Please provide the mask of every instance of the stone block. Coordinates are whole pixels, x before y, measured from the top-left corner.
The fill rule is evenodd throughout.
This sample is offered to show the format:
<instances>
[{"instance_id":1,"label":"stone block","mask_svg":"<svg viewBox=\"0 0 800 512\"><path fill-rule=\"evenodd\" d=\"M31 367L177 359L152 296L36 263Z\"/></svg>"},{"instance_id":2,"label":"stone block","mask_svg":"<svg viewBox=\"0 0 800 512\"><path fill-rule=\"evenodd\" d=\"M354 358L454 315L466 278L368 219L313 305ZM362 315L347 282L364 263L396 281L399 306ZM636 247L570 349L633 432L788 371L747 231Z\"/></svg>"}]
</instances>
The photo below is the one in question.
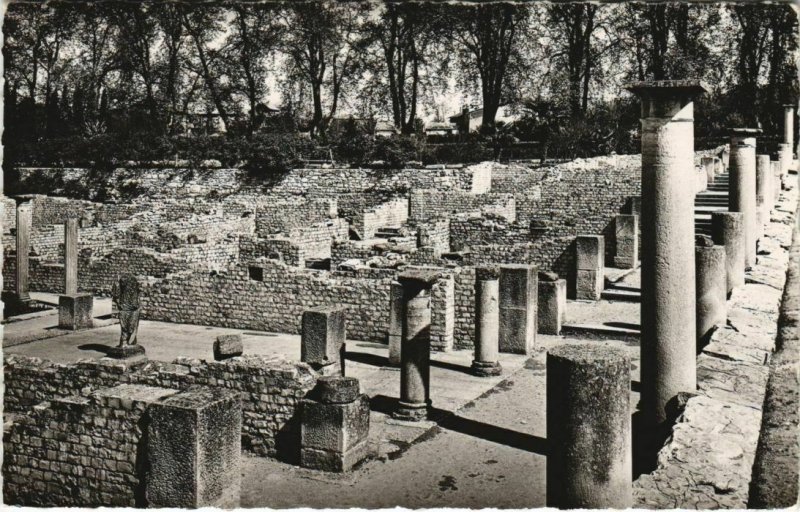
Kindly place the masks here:
<instances>
[{"instance_id":1,"label":"stone block","mask_svg":"<svg viewBox=\"0 0 800 512\"><path fill-rule=\"evenodd\" d=\"M533 265L504 265L500 266L499 287L499 352L527 354L531 352L535 344L536 324L537 315L538 277L537 267Z\"/></svg>"},{"instance_id":2,"label":"stone block","mask_svg":"<svg viewBox=\"0 0 800 512\"><path fill-rule=\"evenodd\" d=\"M617 215L615 223L616 247L616 254L614 260L615 267L626 269L634 268L638 261L638 241L639 235L638 216L634 215Z\"/></svg>"},{"instance_id":3,"label":"stone block","mask_svg":"<svg viewBox=\"0 0 800 512\"><path fill-rule=\"evenodd\" d=\"M358 379L352 377L334 376L326 376L318 379L315 392L318 401L329 404L340 404L353 402L358 398L360 390L360 384Z\"/></svg>"},{"instance_id":4,"label":"stone block","mask_svg":"<svg viewBox=\"0 0 800 512\"><path fill-rule=\"evenodd\" d=\"M316 369L335 364L341 366L342 374L344 373L344 360L342 352L344 351L346 335L346 327L345 310L341 307L321 307L308 310L303 313L302 324L301 360Z\"/></svg>"},{"instance_id":5,"label":"stone block","mask_svg":"<svg viewBox=\"0 0 800 512\"><path fill-rule=\"evenodd\" d=\"M365 395L359 395L352 403L330 404L308 399L302 400L301 445L301 463L303 467L327 471L342 472L348 470L368 456L368 446L367 441L369 430L369 398Z\"/></svg>"},{"instance_id":6,"label":"stone block","mask_svg":"<svg viewBox=\"0 0 800 512\"><path fill-rule=\"evenodd\" d=\"M540 280L538 284L539 295L538 300L538 333L542 334L555 335L560 334L562 323L565 317L567 286L566 280L561 279L554 281L544 281Z\"/></svg>"},{"instance_id":7,"label":"stone block","mask_svg":"<svg viewBox=\"0 0 800 512\"><path fill-rule=\"evenodd\" d=\"M600 299L604 284L603 272L596 270L582 270L578 269L576 273L576 299L581 300L598 300Z\"/></svg>"},{"instance_id":8,"label":"stone block","mask_svg":"<svg viewBox=\"0 0 800 512\"><path fill-rule=\"evenodd\" d=\"M141 345L137 344L135 345L126 345L109 347L106 355L110 358L115 359L125 359L144 358L145 354L145 348Z\"/></svg>"},{"instance_id":9,"label":"stone block","mask_svg":"<svg viewBox=\"0 0 800 512\"><path fill-rule=\"evenodd\" d=\"M59 320L58 327L64 329L77 330L91 328L93 324L93 295L82 293L81 294L65 295L59 296Z\"/></svg>"},{"instance_id":10,"label":"stone block","mask_svg":"<svg viewBox=\"0 0 800 512\"><path fill-rule=\"evenodd\" d=\"M145 495L149 507L197 508L207 506L225 508L239 507L241 483L241 443L242 411L240 392L220 388L198 387L169 397L150 406L149 411L151 420L148 428L147 447L149 469L146 479Z\"/></svg>"},{"instance_id":11,"label":"stone block","mask_svg":"<svg viewBox=\"0 0 800 512\"><path fill-rule=\"evenodd\" d=\"M237 334L219 335L215 340L213 349L214 353L214 359L218 361L234 357L241 356L243 353L243 345L241 335Z\"/></svg>"},{"instance_id":12,"label":"stone block","mask_svg":"<svg viewBox=\"0 0 800 512\"><path fill-rule=\"evenodd\" d=\"M575 241L576 253L576 268L579 270L596 270L604 268L604 257L605 253L604 240L604 236L577 236Z\"/></svg>"}]
</instances>

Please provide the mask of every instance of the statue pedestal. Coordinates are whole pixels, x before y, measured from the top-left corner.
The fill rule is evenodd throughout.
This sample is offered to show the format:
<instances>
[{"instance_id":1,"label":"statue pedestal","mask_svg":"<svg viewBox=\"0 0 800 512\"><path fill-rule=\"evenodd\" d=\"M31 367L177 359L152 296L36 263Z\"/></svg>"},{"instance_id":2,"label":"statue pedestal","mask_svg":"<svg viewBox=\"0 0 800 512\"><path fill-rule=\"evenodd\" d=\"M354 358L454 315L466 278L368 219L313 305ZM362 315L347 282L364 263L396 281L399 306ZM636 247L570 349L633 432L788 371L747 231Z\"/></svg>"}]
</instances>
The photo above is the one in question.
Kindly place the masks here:
<instances>
[{"instance_id":1,"label":"statue pedestal","mask_svg":"<svg viewBox=\"0 0 800 512\"><path fill-rule=\"evenodd\" d=\"M106 355L110 358L117 359L146 359L144 346L136 344L138 345L127 345L110 347Z\"/></svg>"}]
</instances>

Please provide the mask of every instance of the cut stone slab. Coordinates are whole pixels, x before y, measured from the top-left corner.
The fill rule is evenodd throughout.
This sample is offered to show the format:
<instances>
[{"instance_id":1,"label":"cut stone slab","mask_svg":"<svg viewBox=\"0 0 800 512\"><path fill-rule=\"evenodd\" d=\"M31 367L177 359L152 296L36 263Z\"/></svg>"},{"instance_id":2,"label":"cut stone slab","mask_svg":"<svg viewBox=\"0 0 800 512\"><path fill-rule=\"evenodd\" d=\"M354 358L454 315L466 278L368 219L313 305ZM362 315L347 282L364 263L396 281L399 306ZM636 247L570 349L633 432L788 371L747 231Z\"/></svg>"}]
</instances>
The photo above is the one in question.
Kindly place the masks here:
<instances>
[{"instance_id":1,"label":"cut stone slab","mask_svg":"<svg viewBox=\"0 0 800 512\"><path fill-rule=\"evenodd\" d=\"M697 357L698 391L704 395L724 402L748 407L760 410L763 404L764 394L769 373L767 364L754 364L723 359L709 355L704 353Z\"/></svg>"},{"instance_id":2,"label":"cut stone slab","mask_svg":"<svg viewBox=\"0 0 800 512\"><path fill-rule=\"evenodd\" d=\"M93 327L93 297L91 294L81 293L82 294L64 295L59 296L59 328L73 330L87 329Z\"/></svg>"},{"instance_id":3,"label":"cut stone slab","mask_svg":"<svg viewBox=\"0 0 800 512\"><path fill-rule=\"evenodd\" d=\"M365 395L361 395L351 402L342 404L329 404L307 399L302 400L301 445L301 466L312 469L336 472L348 471L356 464L365 459L369 452L368 444L369 422L369 398Z\"/></svg>"},{"instance_id":4,"label":"cut stone slab","mask_svg":"<svg viewBox=\"0 0 800 512\"><path fill-rule=\"evenodd\" d=\"M241 436L242 414L241 398L239 392L220 388L198 387L169 397L151 405L149 410L151 421L148 428L147 451L150 468L146 480L146 497L149 507L197 508L206 506L225 508L239 507L241 487Z\"/></svg>"},{"instance_id":5,"label":"cut stone slab","mask_svg":"<svg viewBox=\"0 0 800 512\"><path fill-rule=\"evenodd\" d=\"M345 347L346 327L345 308L336 306L330 306L311 309L304 312L302 318L301 361L307 363L317 370L325 366L334 365L340 366L342 375L344 371L343 353Z\"/></svg>"}]
</instances>

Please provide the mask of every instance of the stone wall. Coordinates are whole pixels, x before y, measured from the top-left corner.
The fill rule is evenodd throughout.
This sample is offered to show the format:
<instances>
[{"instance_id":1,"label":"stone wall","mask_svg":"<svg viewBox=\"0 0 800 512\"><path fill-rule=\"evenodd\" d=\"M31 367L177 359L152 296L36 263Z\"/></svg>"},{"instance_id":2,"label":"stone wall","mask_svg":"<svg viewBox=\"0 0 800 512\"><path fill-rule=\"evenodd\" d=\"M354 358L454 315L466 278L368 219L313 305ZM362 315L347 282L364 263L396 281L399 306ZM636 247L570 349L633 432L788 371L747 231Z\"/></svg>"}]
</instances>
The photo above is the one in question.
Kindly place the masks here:
<instances>
[{"instance_id":1,"label":"stone wall","mask_svg":"<svg viewBox=\"0 0 800 512\"><path fill-rule=\"evenodd\" d=\"M421 223L433 218L449 217L455 214L478 212L496 215L511 220L516 218L515 200L513 195L504 193L474 194L455 190L449 191L442 191L426 189L413 189L410 194L409 219L417 223Z\"/></svg>"},{"instance_id":2,"label":"stone wall","mask_svg":"<svg viewBox=\"0 0 800 512\"><path fill-rule=\"evenodd\" d=\"M353 228L361 235L362 239L368 239L374 237L375 232L381 228L398 228L408 220L409 204L408 199L402 198L396 198L364 211L356 220L353 224Z\"/></svg>"},{"instance_id":3,"label":"stone wall","mask_svg":"<svg viewBox=\"0 0 800 512\"><path fill-rule=\"evenodd\" d=\"M286 233L291 230L304 227L313 224L317 224L326 222L337 217L338 213L337 202L336 198L288 198L280 199L259 200L256 211L256 234L262 238L266 238L279 233Z\"/></svg>"},{"instance_id":4,"label":"stone wall","mask_svg":"<svg viewBox=\"0 0 800 512\"><path fill-rule=\"evenodd\" d=\"M418 227L418 246L432 249L435 254L439 254L451 251L450 233L451 227L451 220L448 218L433 218Z\"/></svg>"}]
</instances>

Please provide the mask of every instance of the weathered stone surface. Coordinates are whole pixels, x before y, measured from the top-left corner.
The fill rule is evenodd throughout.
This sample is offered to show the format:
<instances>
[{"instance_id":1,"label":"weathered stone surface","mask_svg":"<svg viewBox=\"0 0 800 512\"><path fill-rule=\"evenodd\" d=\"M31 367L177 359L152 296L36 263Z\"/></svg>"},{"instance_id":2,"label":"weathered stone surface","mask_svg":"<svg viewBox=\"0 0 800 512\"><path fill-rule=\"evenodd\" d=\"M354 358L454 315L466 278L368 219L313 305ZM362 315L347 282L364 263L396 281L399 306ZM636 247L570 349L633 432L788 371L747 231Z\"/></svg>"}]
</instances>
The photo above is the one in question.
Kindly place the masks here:
<instances>
[{"instance_id":1,"label":"weathered stone surface","mask_svg":"<svg viewBox=\"0 0 800 512\"><path fill-rule=\"evenodd\" d=\"M135 345L126 345L109 347L106 355L110 358L127 360L132 359L139 359L144 358L145 350L142 345L137 344Z\"/></svg>"},{"instance_id":2,"label":"weathered stone surface","mask_svg":"<svg viewBox=\"0 0 800 512\"><path fill-rule=\"evenodd\" d=\"M76 330L91 328L93 324L93 296L90 294L64 295L59 296L59 328L65 329Z\"/></svg>"},{"instance_id":3,"label":"weathered stone surface","mask_svg":"<svg viewBox=\"0 0 800 512\"><path fill-rule=\"evenodd\" d=\"M634 268L638 263L639 217L636 215L617 215L615 222L616 252L614 263L616 267L625 269Z\"/></svg>"},{"instance_id":4,"label":"weathered stone surface","mask_svg":"<svg viewBox=\"0 0 800 512\"><path fill-rule=\"evenodd\" d=\"M575 240L576 262L576 268L580 270L599 270L604 268L605 245L603 236L594 236L584 235L582 236L577 236Z\"/></svg>"},{"instance_id":5,"label":"weathered stone surface","mask_svg":"<svg viewBox=\"0 0 800 512\"><path fill-rule=\"evenodd\" d=\"M241 334L230 334L226 335L218 335L213 345L214 359L218 361L234 357L241 356L243 353L243 346Z\"/></svg>"},{"instance_id":6,"label":"weathered stone surface","mask_svg":"<svg viewBox=\"0 0 800 512\"><path fill-rule=\"evenodd\" d=\"M367 395L360 395L353 402L342 404L327 404L311 400L302 400L301 446L301 465L307 468L341 472L349 470L368 455L367 439L369 431L369 401Z\"/></svg>"},{"instance_id":7,"label":"weathered stone surface","mask_svg":"<svg viewBox=\"0 0 800 512\"><path fill-rule=\"evenodd\" d=\"M346 334L345 308L332 306L311 309L304 312L302 320L301 360L316 368L335 364L340 365L344 374L344 363L342 351L344 350Z\"/></svg>"},{"instance_id":8,"label":"weathered stone surface","mask_svg":"<svg viewBox=\"0 0 800 512\"><path fill-rule=\"evenodd\" d=\"M604 275L602 271L592 270L579 270L576 271L576 294L575 298L579 300L599 300L601 296L604 284Z\"/></svg>"},{"instance_id":9,"label":"weathered stone surface","mask_svg":"<svg viewBox=\"0 0 800 512\"><path fill-rule=\"evenodd\" d=\"M727 291L729 294L736 288L744 284L745 266L745 236L744 215L738 212L712 212L712 237L715 244L725 246L726 252Z\"/></svg>"},{"instance_id":10,"label":"weathered stone surface","mask_svg":"<svg viewBox=\"0 0 800 512\"><path fill-rule=\"evenodd\" d=\"M355 401L358 397L360 393L360 385L359 380L353 377L333 376L324 376L318 379L316 388L314 391L318 401L328 404L336 404L349 403Z\"/></svg>"},{"instance_id":11,"label":"weathered stone surface","mask_svg":"<svg viewBox=\"0 0 800 512\"><path fill-rule=\"evenodd\" d=\"M208 506L230 508L239 506L241 483L240 459L241 455L242 407L239 391L218 388L199 387L173 396L151 405L147 444L149 467L145 493L149 507L171 507L194 508Z\"/></svg>"},{"instance_id":12,"label":"weathered stone surface","mask_svg":"<svg viewBox=\"0 0 800 512\"><path fill-rule=\"evenodd\" d=\"M548 442L547 471L547 506L567 509L578 508L627 508L632 505L630 476L632 469L630 410L630 361L624 352L607 347L587 345L562 345L547 352L547 422Z\"/></svg>"},{"instance_id":13,"label":"weathered stone surface","mask_svg":"<svg viewBox=\"0 0 800 512\"><path fill-rule=\"evenodd\" d=\"M26 301L30 299L29 290L29 263L31 224L32 218L32 205L28 202L17 203L16 212L16 276L15 289L18 299L22 301Z\"/></svg>"},{"instance_id":14,"label":"weathered stone surface","mask_svg":"<svg viewBox=\"0 0 800 512\"><path fill-rule=\"evenodd\" d=\"M726 320L726 310L727 280L725 262L725 247L717 246L710 246L698 244L695 248L697 313L696 317L698 348L702 345L711 331L719 325L723 325ZM703 241L711 241L707 236Z\"/></svg>"},{"instance_id":15,"label":"weathered stone surface","mask_svg":"<svg viewBox=\"0 0 800 512\"><path fill-rule=\"evenodd\" d=\"M541 334L556 335L560 334L562 324L566 314L566 306L567 282L563 279L553 281L539 281L538 286L539 293L538 300L538 332Z\"/></svg>"},{"instance_id":16,"label":"weathered stone surface","mask_svg":"<svg viewBox=\"0 0 800 512\"><path fill-rule=\"evenodd\" d=\"M427 412L431 402L430 395L430 337L431 315L431 301L430 290L419 290L416 295L406 300L401 356L400 395L398 406L394 414L396 418L414 421L422 420L427 416ZM404 292L407 294L411 292L406 285Z\"/></svg>"},{"instance_id":17,"label":"weathered stone surface","mask_svg":"<svg viewBox=\"0 0 800 512\"><path fill-rule=\"evenodd\" d=\"M401 362L402 326L404 312L403 293L403 286L398 282L392 282L390 286L389 317L389 326L387 336L387 340L389 348L389 364L393 366L399 366Z\"/></svg>"},{"instance_id":18,"label":"weathered stone surface","mask_svg":"<svg viewBox=\"0 0 800 512\"><path fill-rule=\"evenodd\" d=\"M502 265L500 269L499 286L499 323L499 351L524 354L530 353L534 349L536 332L538 287L537 267L532 265Z\"/></svg>"},{"instance_id":19,"label":"weathered stone surface","mask_svg":"<svg viewBox=\"0 0 800 512\"><path fill-rule=\"evenodd\" d=\"M502 370L498 361L500 317L499 310L499 279L478 279L476 274L475 295L475 357L473 361L472 368L474 374L480 376L499 375ZM480 277L487 276L484 272Z\"/></svg>"}]
</instances>

